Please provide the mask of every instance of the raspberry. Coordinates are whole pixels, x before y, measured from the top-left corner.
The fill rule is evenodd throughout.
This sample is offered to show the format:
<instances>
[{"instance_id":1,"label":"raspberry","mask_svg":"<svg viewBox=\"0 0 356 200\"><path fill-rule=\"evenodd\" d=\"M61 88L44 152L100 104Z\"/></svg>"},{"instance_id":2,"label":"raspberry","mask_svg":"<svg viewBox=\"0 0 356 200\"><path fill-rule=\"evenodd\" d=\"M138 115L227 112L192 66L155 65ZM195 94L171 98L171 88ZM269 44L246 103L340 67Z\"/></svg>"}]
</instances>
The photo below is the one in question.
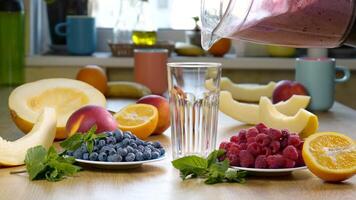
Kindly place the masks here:
<instances>
[{"instance_id":1,"label":"raspberry","mask_svg":"<svg viewBox=\"0 0 356 200\"><path fill-rule=\"evenodd\" d=\"M266 146L268 146L270 143L271 142L271 138L267 135L263 133L261 133L257 135L256 138L256 143L263 147Z\"/></svg>"},{"instance_id":2,"label":"raspberry","mask_svg":"<svg viewBox=\"0 0 356 200\"><path fill-rule=\"evenodd\" d=\"M247 141L249 138L256 137L259 132L258 132L257 128L253 127L249 128L247 131L247 135L246 133Z\"/></svg>"},{"instance_id":3,"label":"raspberry","mask_svg":"<svg viewBox=\"0 0 356 200\"><path fill-rule=\"evenodd\" d=\"M239 144L240 150L246 150L247 148L247 143L241 143Z\"/></svg>"},{"instance_id":4,"label":"raspberry","mask_svg":"<svg viewBox=\"0 0 356 200\"><path fill-rule=\"evenodd\" d=\"M255 137L250 137L248 138L247 139L247 144L253 143L257 140L256 139Z\"/></svg>"},{"instance_id":5,"label":"raspberry","mask_svg":"<svg viewBox=\"0 0 356 200\"><path fill-rule=\"evenodd\" d=\"M290 135L288 138L288 145L293 145L295 147L299 146L301 142L301 141L298 135Z\"/></svg>"},{"instance_id":6,"label":"raspberry","mask_svg":"<svg viewBox=\"0 0 356 200\"><path fill-rule=\"evenodd\" d=\"M284 149L287 145L288 147L288 138L283 138L280 142L280 149Z\"/></svg>"},{"instance_id":7,"label":"raspberry","mask_svg":"<svg viewBox=\"0 0 356 200\"><path fill-rule=\"evenodd\" d=\"M280 130L272 128L270 128L268 132L268 134L272 139L273 140L280 140L280 139L282 136L282 134Z\"/></svg>"},{"instance_id":8,"label":"raspberry","mask_svg":"<svg viewBox=\"0 0 356 200\"><path fill-rule=\"evenodd\" d=\"M303 159L301 150L297 150L298 154L298 160L297 158L295 166L298 167L305 166L304 160Z\"/></svg>"},{"instance_id":9,"label":"raspberry","mask_svg":"<svg viewBox=\"0 0 356 200\"><path fill-rule=\"evenodd\" d=\"M240 149L240 148L237 144L236 146L234 145L235 146L231 146L226 153L228 154L226 155L234 154L235 155L239 155Z\"/></svg>"},{"instance_id":10,"label":"raspberry","mask_svg":"<svg viewBox=\"0 0 356 200\"><path fill-rule=\"evenodd\" d=\"M230 142L238 143L239 141L239 136L237 135L235 135L230 138Z\"/></svg>"},{"instance_id":11,"label":"raspberry","mask_svg":"<svg viewBox=\"0 0 356 200\"><path fill-rule=\"evenodd\" d=\"M271 155L267 156L267 163L269 168L272 169L283 168L285 165L285 160L282 155L276 154L278 155Z\"/></svg>"},{"instance_id":12,"label":"raspberry","mask_svg":"<svg viewBox=\"0 0 356 200\"><path fill-rule=\"evenodd\" d=\"M271 151L273 154L277 153L280 149L280 142L276 140L274 141L272 141L270 145Z\"/></svg>"},{"instance_id":13,"label":"raspberry","mask_svg":"<svg viewBox=\"0 0 356 200\"><path fill-rule=\"evenodd\" d=\"M227 157L227 158L229 161L231 166L239 166L240 162L240 160L238 154L237 155L235 154L229 154Z\"/></svg>"},{"instance_id":14,"label":"raspberry","mask_svg":"<svg viewBox=\"0 0 356 200\"><path fill-rule=\"evenodd\" d=\"M299 150L302 150L303 149L304 141L301 141L302 142L298 145L297 149Z\"/></svg>"},{"instance_id":15,"label":"raspberry","mask_svg":"<svg viewBox=\"0 0 356 200\"><path fill-rule=\"evenodd\" d=\"M262 132L264 128L268 128L265 124L261 123L260 123L255 126L256 128L259 132L260 134Z\"/></svg>"},{"instance_id":16,"label":"raspberry","mask_svg":"<svg viewBox=\"0 0 356 200\"><path fill-rule=\"evenodd\" d=\"M266 168L268 167L266 157L265 155L259 155L255 160L255 168Z\"/></svg>"},{"instance_id":17,"label":"raspberry","mask_svg":"<svg viewBox=\"0 0 356 200\"><path fill-rule=\"evenodd\" d=\"M268 135L269 131L269 128L263 128L260 133L264 133L264 134Z\"/></svg>"},{"instance_id":18,"label":"raspberry","mask_svg":"<svg viewBox=\"0 0 356 200\"><path fill-rule=\"evenodd\" d=\"M246 141L247 137L246 139L246 135L247 131L244 129L240 130L240 131L238 135L239 139L240 142L245 141Z\"/></svg>"},{"instance_id":19,"label":"raspberry","mask_svg":"<svg viewBox=\"0 0 356 200\"><path fill-rule=\"evenodd\" d=\"M282 138L288 138L290 134L289 131L290 130L284 129L281 130L282 136Z\"/></svg>"},{"instance_id":20,"label":"raspberry","mask_svg":"<svg viewBox=\"0 0 356 200\"><path fill-rule=\"evenodd\" d=\"M298 159L298 154L297 150L294 146L290 145L288 145L283 151L283 155L284 157L295 161L296 160Z\"/></svg>"},{"instance_id":21,"label":"raspberry","mask_svg":"<svg viewBox=\"0 0 356 200\"><path fill-rule=\"evenodd\" d=\"M294 168L296 163L295 161L287 158L285 158L285 163L284 167L287 168Z\"/></svg>"},{"instance_id":22,"label":"raspberry","mask_svg":"<svg viewBox=\"0 0 356 200\"><path fill-rule=\"evenodd\" d=\"M224 150L228 149L226 148L228 143L230 142L221 142L219 146L219 149L226 149Z\"/></svg>"},{"instance_id":23,"label":"raspberry","mask_svg":"<svg viewBox=\"0 0 356 200\"><path fill-rule=\"evenodd\" d=\"M259 155L261 151L261 147L255 142L254 143L250 143L247 147L247 151L252 154L252 155L257 156Z\"/></svg>"},{"instance_id":24,"label":"raspberry","mask_svg":"<svg viewBox=\"0 0 356 200\"><path fill-rule=\"evenodd\" d=\"M233 145L235 144L231 142L227 142L226 146L225 144L225 149L227 152L229 148Z\"/></svg>"},{"instance_id":25,"label":"raspberry","mask_svg":"<svg viewBox=\"0 0 356 200\"><path fill-rule=\"evenodd\" d=\"M272 151L271 148L267 147L262 147L261 151L261 155L266 155L267 156L272 155Z\"/></svg>"},{"instance_id":26,"label":"raspberry","mask_svg":"<svg viewBox=\"0 0 356 200\"><path fill-rule=\"evenodd\" d=\"M239 154L240 160L240 165L243 167L254 167L254 163L255 161L253 155L246 150L241 150Z\"/></svg>"}]
</instances>

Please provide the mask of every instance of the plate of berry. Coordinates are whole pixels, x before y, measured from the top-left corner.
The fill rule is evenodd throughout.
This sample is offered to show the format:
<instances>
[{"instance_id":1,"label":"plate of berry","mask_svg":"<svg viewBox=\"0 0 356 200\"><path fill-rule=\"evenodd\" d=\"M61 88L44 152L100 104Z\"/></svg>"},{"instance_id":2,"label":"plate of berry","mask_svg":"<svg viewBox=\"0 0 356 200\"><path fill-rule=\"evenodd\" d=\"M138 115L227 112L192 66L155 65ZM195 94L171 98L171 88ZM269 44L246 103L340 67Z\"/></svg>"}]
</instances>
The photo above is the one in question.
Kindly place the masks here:
<instances>
[{"instance_id":1,"label":"plate of berry","mask_svg":"<svg viewBox=\"0 0 356 200\"><path fill-rule=\"evenodd\" d=\"M225 154L219 159L228 159L232 167L238 169L248 171L252 174L257 175L264 175L273 176L286 175L298 170L302 170L306 169L302 155L303 141L297 133L291 133L285 129L280 130L268 127L262 123L248 129L242 129L235 135L231 136L229 141L225 141L220 144L219 149L225 150Z\"/></svg>"},{"instance_id":2,"label":"plate of berry","mask_svg":"<svg viewBox=\"0 0 356 200\"><path fill-rule=\"evenodd\" d=\"M80 147L73 151L67 151L66 155L75 157L76 162L84 166L108 169L127 169L139 167L143 164L160 161L166 158L165 150L160 142L143 141L127 131L116 130L114 131L105 133L104 137L100 137L94 140L91 151L89 151L88 143L83 143Z\"/></svg>"}]
</instances>

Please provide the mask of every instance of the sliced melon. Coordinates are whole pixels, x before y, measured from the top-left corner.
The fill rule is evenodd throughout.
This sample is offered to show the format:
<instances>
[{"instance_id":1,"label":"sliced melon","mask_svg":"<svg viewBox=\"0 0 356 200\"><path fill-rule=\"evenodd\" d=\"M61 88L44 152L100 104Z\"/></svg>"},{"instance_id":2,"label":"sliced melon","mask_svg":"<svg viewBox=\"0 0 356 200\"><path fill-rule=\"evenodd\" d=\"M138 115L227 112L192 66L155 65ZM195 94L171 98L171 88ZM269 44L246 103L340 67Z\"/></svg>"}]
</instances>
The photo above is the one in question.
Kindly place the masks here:
<instances>
[{"instance_id":1,"label":"sliced melon","mask_svg":"<svg viewBox=\"0 0 356 200\"><path fill-rule=\"evenodd\" d=\"M24 164L24 161L27 150L30 148L40 145L48 149L52 144L55 137L56 131L56 111L52 108L44 108L36 122L33 128L28 134L21 138L15 141L11 142L4 139L0 137L0 166L13 166L20 165Z\"/></svg>"},{"instance_id":2,"label":"sliced melon","mask_svg":"<svg viewBox=\"0 0 356 200\"><path fill-rule=\"evenodd\" d=\"M260 123L259 114L259 105L250 103L242 103L234 100L230 92L226 91L221 91L219 101L220 101L219 106L220 111L233 118L239 121L249 124L255 124ZM282 113L286 115L290 115L291 116L296 114L299 110L307 107L311 98L308 96L297 95L293 95L291 98L284 102L280 102L274 105L277 110Z\"/></svg>"},{"instance_id":3,"label":"sliced melon","mask_svg":"<svg viewBox=\"0 0 356 200\"><path fill-rule=\"evenodd\" d=\"M233 99L241 101L250 102L259 102L260 98L260 97L265 96L270 98L271 97L276 84L275 82L271 82L266 85L244 84L237 84L233 83L230 79L226 77L222 77L221 79L220 88L222 90L229 91L232 95ZM206 87L210 90L214 88L212 81L213 80L208 80L206 83Z\"/></svg>"},{"instance_id":4,"label":"sliced melon","mask_svg":"<svg viewBox=\"0 0 356 200\"><path fill-rule=\"evenodd\" d=\"M259 113L260 117L260 121L270 127L278 129L287 129L292 132L298 133L303 138L305 138L312 134L316 132L318 128L318 117L312 113L304 109L300 109L294 116L287 116L278 111L271 101L266 97L262 97L259 104L260 108L260 112Z\"/></svg>"},{"instance_id":5,"label":"sliced melon","mask_svg":"<svg viewBox=\"0 0 356 200\"><path fill-rule=\"evenodd\" d=\"M78 109L86 105L96 105L104 107L106 106L106 99L102 93L90 85L81 81L59 78L52 79L45 79L22 85L13 90L9 98L9 108L13 119L17 126L25 133L29 132L32 128L41 111L45 107L51 107L55 109L57 114L57 122L56 139L63 139L67 137L67 133L65 129L66 123L71 114Z\"/></svg>"}]
</instances>

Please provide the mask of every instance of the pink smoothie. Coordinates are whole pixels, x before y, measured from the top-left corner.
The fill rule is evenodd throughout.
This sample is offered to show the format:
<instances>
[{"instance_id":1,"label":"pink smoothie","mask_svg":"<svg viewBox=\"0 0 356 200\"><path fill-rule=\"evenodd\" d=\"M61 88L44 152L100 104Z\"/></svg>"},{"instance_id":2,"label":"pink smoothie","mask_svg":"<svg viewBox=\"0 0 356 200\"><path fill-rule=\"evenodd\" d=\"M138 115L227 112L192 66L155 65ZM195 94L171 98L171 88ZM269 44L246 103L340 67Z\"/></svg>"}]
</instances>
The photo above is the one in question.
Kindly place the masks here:
<instances>
[{"instance_id":1,"label":"pink smoothie","mask_svg":"<svg viewBox=\"0 0 356 200\"><path fill-rule=\"evenodd\" d=\"M353 0L271 0L255 1L244 24L237 30L232 33L231 38L236 38L263 43L286 45L298 47L334 47L339 46L344 39L347 29L352 21L354 2Z\"/></svg>"}]
</instances>

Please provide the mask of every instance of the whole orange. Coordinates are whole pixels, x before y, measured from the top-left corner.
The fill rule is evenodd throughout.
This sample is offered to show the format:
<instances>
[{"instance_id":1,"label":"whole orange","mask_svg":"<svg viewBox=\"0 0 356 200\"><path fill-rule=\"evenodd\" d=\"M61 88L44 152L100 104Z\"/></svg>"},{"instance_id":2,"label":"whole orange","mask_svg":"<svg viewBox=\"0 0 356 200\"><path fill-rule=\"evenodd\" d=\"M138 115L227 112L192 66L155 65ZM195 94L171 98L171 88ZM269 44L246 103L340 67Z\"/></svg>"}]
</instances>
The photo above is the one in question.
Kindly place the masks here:
<instances>
[{"instance_id":1,"label":"whole orange","mask_svg":"<svg viewBox=\"0 0 356 200\"><path fill-rule=\"evenodd\" d=\"M91 85L97 89L105 95L108 88L107 81L107 77L103 69L100 67L96 65L88 65L79 70L79 71L77 74L76 79L87 83Z\"/></svg>"},{"instance_id":2,"label":"whole orange","mask_svg":"<svg viewBox=\"0 0 356 200\"><path fill-rule=\"evenodd\" d=\"M223 38L214 43L212 47L208 50L209 53L216 57L221 57L223 56L230 50L231 46L231 40L226 38Z\"/></svg>"}]
</instances>

